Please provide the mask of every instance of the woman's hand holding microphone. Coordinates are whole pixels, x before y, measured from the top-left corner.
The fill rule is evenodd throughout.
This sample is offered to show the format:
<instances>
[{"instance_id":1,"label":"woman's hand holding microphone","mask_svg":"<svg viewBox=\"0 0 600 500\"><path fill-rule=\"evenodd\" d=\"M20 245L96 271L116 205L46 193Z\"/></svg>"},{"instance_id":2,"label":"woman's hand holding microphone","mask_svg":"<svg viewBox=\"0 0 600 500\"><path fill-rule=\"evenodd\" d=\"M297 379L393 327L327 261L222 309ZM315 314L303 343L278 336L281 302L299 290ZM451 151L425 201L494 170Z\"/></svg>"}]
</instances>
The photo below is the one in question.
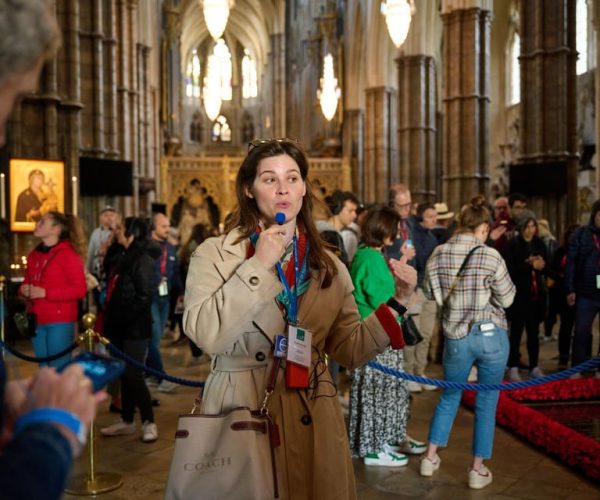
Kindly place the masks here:
<instances>
[{"instance_id":1,"label":"woman's hand holding microphone","mask_svg":"<svg viewBox=\"0 0 600 500\"><path fill-rule=\"evenodd\" d=\"M260 234L256 244L255 255L257 259L265 268L270 269L274 267L276 263L280 260L293 237L295 230L295 224L293 220L285 225L285 215L280 212L275 215L275 224L264 230Z\"/></svg>"}]
</instances>

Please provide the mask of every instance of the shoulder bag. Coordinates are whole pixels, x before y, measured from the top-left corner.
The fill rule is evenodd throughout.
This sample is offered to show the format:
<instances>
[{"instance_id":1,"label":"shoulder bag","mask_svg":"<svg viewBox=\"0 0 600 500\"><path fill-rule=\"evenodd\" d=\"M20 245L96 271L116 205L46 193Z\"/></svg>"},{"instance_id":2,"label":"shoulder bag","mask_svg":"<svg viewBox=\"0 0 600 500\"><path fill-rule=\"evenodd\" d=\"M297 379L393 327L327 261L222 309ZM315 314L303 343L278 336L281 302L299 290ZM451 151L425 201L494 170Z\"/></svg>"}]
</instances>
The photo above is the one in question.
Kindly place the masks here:
<instances>
[{"instance_id":1,"label":"shoulder bag","mask_svg":"<svg viewBox=\"0 0 600 500\"><path fill-rule=\"evenodd\" d=\"M281 358L274 358L261 408L254 410L244 407L238 407L219 415L193 414L200 402L197 398L191 413L179 417L173 455L165 495L165 500L185 500L200 498L208 500L227 499L268 499L279 498L275 457L275 449L280 443L279 430L269 415L267 404L275 386Z\"/></svg>"}]
</instances>

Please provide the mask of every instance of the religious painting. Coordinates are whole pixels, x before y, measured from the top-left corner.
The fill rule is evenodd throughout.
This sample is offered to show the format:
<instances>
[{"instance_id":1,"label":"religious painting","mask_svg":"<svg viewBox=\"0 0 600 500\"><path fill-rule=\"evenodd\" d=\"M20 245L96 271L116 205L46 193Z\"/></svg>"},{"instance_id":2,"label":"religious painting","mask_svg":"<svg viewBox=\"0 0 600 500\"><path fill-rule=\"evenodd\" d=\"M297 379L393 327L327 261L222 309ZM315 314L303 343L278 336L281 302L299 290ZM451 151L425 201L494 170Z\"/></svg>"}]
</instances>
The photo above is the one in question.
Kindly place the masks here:
<instances>
[{"instance_id":1,"label":"religious painting","mask_svg":"<svg viewBox=\"0 0 600 500\"><path fill-rule=\"evenodd\" d=\"M64 212L65 199L64 192L64 161L35 160L31 159L11 159L9 168L10 182L10 217L11 231L18 232L30 232L34 230L36 224L43 215L51 211Z\"/></svg>"}]
</instances>

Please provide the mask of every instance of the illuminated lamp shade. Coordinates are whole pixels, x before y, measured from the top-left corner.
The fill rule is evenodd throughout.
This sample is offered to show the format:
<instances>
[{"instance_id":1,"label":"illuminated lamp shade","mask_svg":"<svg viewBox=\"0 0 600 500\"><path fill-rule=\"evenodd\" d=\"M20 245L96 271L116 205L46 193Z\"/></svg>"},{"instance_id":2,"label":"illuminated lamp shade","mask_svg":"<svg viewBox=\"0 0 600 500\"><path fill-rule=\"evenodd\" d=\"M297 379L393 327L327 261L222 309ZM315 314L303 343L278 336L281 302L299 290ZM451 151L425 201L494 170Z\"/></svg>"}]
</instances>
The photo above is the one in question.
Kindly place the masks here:
<instances>
[{"instance_id":1,"label":"illuminated lamp shade","mask_svg":"<svg viewBox=\"0 0 600 500\"><path fill-rule=\"evenodd\" d=\"M389 34L395 46L398 48L405 42L411 23L411 18L414 13L414 5L412 0L388 0L381 3L381 12L385 17Z\"/></svg>"},{"instance_id":2,"label":"illuminated lamp shade","mask_svg":"<svg viewBox=\"0 0 600 500\"><path fill-rule=\"evenodd\" d=\"M233 6L233 0L200 0L202 3L204 17L207 28L212 37L216 42L223 34L227 25L230 10Z\"/></svg>"},{"instance_id":3,"label":"illuminated lamp shade","mask_svg":"<svg viewBox=\"0 0 600 500\"><path fill-rule=\"evenodd\" d=\"M341 91L337 85L339 81L334 77L333 56L329 53L324 56L323 76L320 80L321 89L317 91L317 97L320 103L321 109L326 120L331 121L335 114L337 107L339 98L341 97Z\"/></svg>"},{"instance_id":4,"label":"illuminated lamp shade","mask_svg":"<svg viewBox=\"0 0 600 500\"><path fill-rule=\"evenodd\" d=\"M215 121L218 116L219 116L222 102L221 97L221 84L218 63L216 56L212 55L208 57L207 75L204 79L203 96L203 102L205 111L211 122Z\"/></svg>"}]
</instances>

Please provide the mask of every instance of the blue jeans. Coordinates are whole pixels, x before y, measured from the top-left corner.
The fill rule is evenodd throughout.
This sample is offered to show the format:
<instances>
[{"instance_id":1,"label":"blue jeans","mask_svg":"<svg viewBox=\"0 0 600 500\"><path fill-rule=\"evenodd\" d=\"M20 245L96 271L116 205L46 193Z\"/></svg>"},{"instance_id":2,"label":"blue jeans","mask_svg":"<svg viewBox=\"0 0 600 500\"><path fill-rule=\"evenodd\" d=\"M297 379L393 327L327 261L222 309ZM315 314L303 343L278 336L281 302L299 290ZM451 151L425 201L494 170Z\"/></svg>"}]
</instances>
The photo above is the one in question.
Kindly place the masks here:
<instances>
[{"instance_id":1,"label":"blue jeans","mask_svg":"<svg viewBox=\"0 0 600 500\"><path fill-rule=\"evenodd\" d=\"M47 357L58 353L66 349L74 342L76 329L76 322L63 322L61 323L54 323L37 325L36 334L32 339L33 346L36 357ZM40 363L40 366L50 366L58 368L67 363L71 358L71 353L69 353L53 361L46 363Z\"/></svg>"},{"instance_id":2,"label":"blue jeans","mask_svg":"<svg viewBox=\"0 0 600 500\"><path fill-rule=\"evenodd\" d=\"M443 359L444 379L448 381L466 383L472 365L478 366L478 383L501 383L509 354L509 343L506 330L497 327L487 331L480 331L480 324L490 324L490 321L475 323L467 336L458 340L445 338ZM499 391L486 391L476 393L475 408L475 420L473 436L472 455L486 459L491 457L495 427L495 415ZM436 408L431 424L428 438L431 443L440 446L446 446L462 394L461 389L444 389Z\"/></svg>"},{"instance_id":3,"label":"blue jeans","mask_svg":"<svg viewBox=\"0 0 600 500\"><path fill-rule=\"evenodd\" d=\"M160 352L160 343L169 314L170 303L169 296L154 298L151 306L152 324L152 335L149 346L146 364L149 367L160 371L164 371L163 365ZM159 378L159 382L163 379Z\"/></svg>"},{"instance_id":4,"label":"blue jeans","mask_svg":"<svg viewBox=\"0 0 600 500\"><path fill-rule=\"evenodd\" d=\"M572 367L580 364L590 359L592 350L592 325L595 317L600 311L600 298L593 298L582 296L577 296L575 308L575 325L572 348Z\"/></svg>"}]
</instances>

